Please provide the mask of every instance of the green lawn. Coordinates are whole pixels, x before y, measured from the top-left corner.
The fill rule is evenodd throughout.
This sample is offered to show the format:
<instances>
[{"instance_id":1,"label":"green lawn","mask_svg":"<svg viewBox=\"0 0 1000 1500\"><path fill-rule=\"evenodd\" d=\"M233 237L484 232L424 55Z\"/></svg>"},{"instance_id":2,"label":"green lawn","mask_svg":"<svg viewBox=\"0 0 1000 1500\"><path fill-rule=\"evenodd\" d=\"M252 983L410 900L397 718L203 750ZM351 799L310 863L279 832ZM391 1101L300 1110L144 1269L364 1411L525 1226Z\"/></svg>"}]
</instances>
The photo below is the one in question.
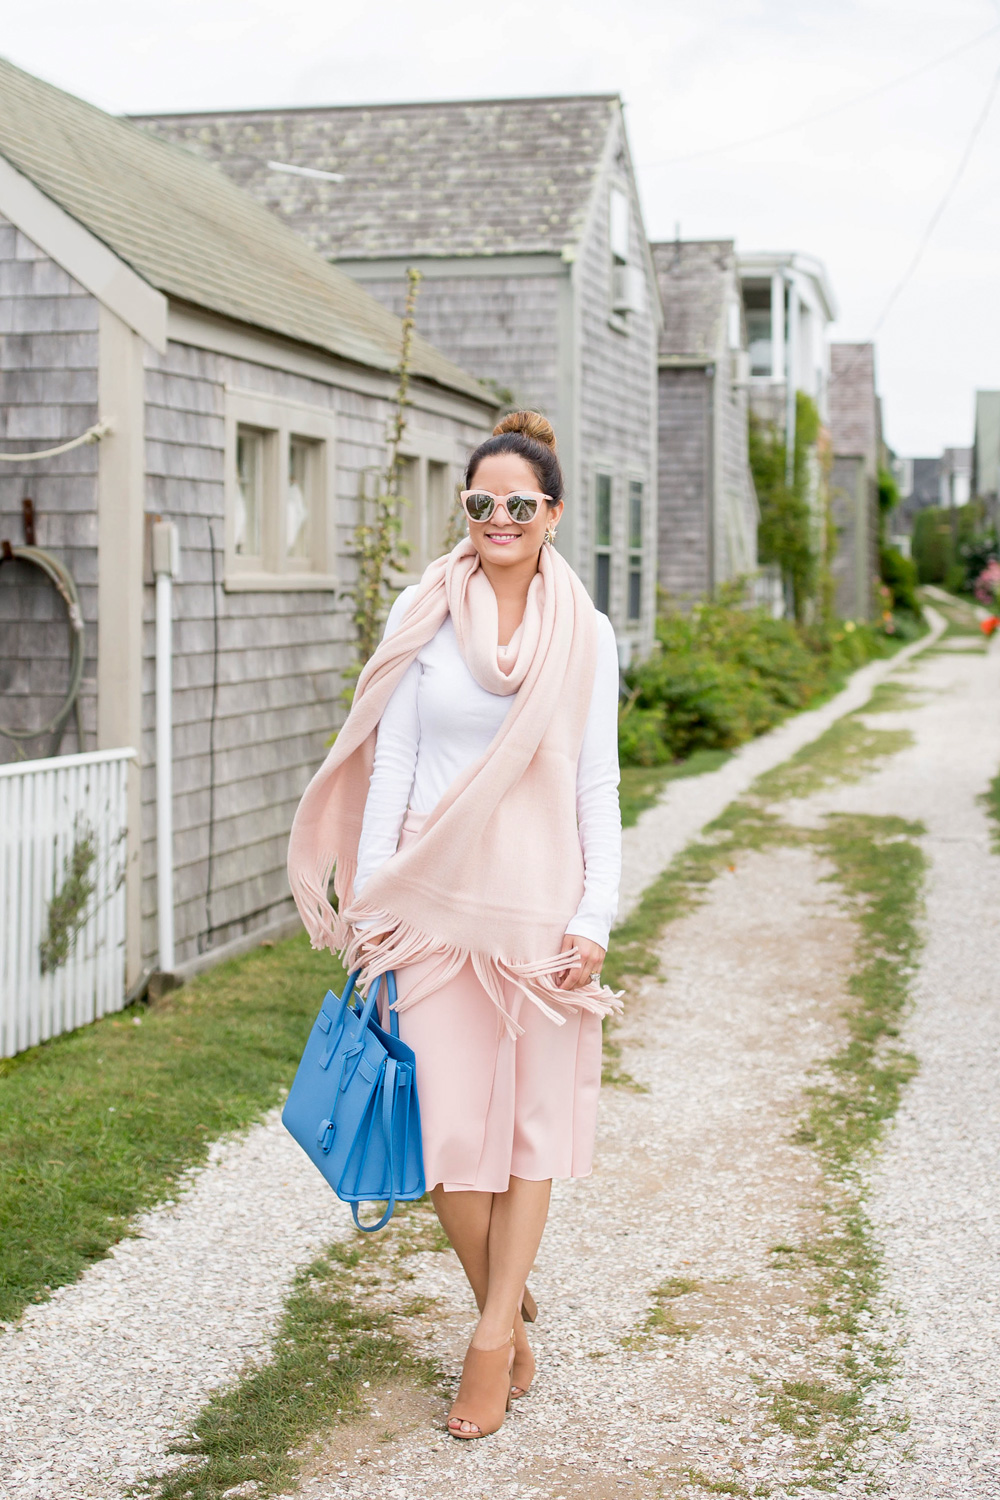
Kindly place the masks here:
<instances>
[{"instance_id":1,"label":"green lawn","mask_svg":"<svg viewBox=\"0 0 1000 1500\"><path fill-rule=\"evenodd\" d=\"M262 947L217 968L150 1008L137 1006L0 1063L0 1319L14 1319L28 1302L43 1299L53 1287L71 1281L125 1233L131 1215L169 1196L179 1172L202 1161L211 1142L224 1133L248 1125L277 1102L293 1076L311 1022L328 987L339 989L343 972L331 955L312 952L304 935L273 947Z\"/></svg>"},{"instance_id":2,"label":"green lawn","mask_svg":"<svg viewBox=\"0 0 1000 1500\"><path fill-rule=\"evenodd\" d=\"M633 826L641 813L656 802L666 784L673 780L716 770L730 758L732 751L720 749L704 749L696 751L685 760L671 764L652 767L622 766L621 772L620 798L623 828Z\"/></svg>"}]
</instances>

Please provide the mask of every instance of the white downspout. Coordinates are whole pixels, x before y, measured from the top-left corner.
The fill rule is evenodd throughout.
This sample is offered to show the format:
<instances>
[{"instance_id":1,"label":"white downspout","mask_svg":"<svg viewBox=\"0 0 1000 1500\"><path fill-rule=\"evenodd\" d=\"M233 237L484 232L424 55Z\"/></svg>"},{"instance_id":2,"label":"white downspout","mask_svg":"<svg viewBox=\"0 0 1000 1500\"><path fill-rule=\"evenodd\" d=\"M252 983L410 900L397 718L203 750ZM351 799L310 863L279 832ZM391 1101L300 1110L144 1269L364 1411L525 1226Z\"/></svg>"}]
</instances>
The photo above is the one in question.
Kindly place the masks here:
<instances>
[{"instance_id":1,"label":"white downspout","mask_svg":"<svg viewBox=\"0 0 1000 1500\"><path fill-rule=\"evenodd\" d=\"M173 523L158 521L152 526L152 559L156 591L155 647L157 888L158 962L160 972L173 973L175 962L173 866L172 767L172 583L179 570L179 543L177 529Z\"/></svg>"}]
</instances>

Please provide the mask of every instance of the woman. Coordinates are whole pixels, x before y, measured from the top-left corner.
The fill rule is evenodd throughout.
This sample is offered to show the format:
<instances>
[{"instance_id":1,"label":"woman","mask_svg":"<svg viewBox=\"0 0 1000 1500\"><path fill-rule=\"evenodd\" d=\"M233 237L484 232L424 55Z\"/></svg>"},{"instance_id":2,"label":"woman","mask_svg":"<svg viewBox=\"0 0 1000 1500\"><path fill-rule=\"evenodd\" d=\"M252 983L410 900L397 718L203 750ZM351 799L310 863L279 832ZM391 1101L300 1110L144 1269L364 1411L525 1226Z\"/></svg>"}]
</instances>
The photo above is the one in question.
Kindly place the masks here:
<instances>
[{"instance_id":1,"label":"woman","mask_svg":"<svg viewBox=\"0 0 1000 1500\"><path fill-rule=\"evenodd\" d=\"M288 852L291 885L314 945L341 949L366 982L391 968L396 971L400 1035L416 1054L425 1172L439 1219L468 1276L480 1312L447 1428L455 1438L472 1439L494 1432L535 1373L522 1315L535 1316L525 1284L544 1230L552 1177L587 1176L591 1168L601 1061L601 1018L621 1004L598 980L616 907L620 865L617 742L618 666L613 629L552 545L563 509L563 482L550 423L535 412L508 415L470 458L463 497L469 536L395 601L382 643L361 675L350 716L297 811ZM334 864L339 916L326 900Z\"/></svg>"}]
</instances>

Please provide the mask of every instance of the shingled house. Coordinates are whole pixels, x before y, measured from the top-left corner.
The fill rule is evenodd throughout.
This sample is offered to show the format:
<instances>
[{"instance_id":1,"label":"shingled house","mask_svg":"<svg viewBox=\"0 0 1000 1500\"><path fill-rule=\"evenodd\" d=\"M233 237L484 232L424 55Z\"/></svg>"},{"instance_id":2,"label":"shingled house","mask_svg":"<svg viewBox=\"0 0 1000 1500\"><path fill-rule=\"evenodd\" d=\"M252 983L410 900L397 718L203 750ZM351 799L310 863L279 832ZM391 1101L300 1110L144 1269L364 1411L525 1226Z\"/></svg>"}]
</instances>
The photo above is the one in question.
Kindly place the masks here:
<instances>
[{"instance_id":1,"label":"shingled house","mask_svg":"<svg viewBox=\"0 0 1000 1500\"><path fill-rule=\"evenodd\" d=\"M656 600L656 356L660 313L619 99L615 96L578 97L276 110L141 117L143 126L201 152L394 311L402 310L406 266L423 272L417 324L433 343L513 403L542 408L555 422L570 497L558 544L613 621L623 655L650 644ZM417 465L410 480L418 514L437 505ZM417 534L414 560L428 559L427 537Z\"/></svg>"},{"instance_id":2,"label":"shingled house","mask_svg":"<svg viewBox=\"0 0 1000 1500\"><path fill-rule=\"evenodd\" d=\"M61 750L137 747L141 758L129 790L127 982L159 962L157 910L172 896L157 886L154 604L147 523L153 513L176 525L180 562L174 587L173 664L173 893L177 962L276 926L292 912L284 868L286 837L294 806L337 720L341 674L351 658L351 550L363 473L383 462L402 332L397 318L207 161L0 62L0 371L4 452L56 447L104 419L112 430L98 442L52 458L3 465L0 474L0 537L21 541L21 500L34 499L39 544L58 557L77 579L85 631L81 746L70 721ZM61 601L20 562L1 569L0 716L8 726L40 723L65 685L66 633ZM452 495L469 450L493 426L497 402L476 381L426 342L415 341L408 432L410 451L442 491Z\"/></svg>"},{"instance_id":3,"label":"shingled house","mask_svg":"<svg viewBox=\"0 0 1000 1500\"><path fill-rule=\"evenodd\" d=\"M830 481L831 518L837 535L831 569L836 587L835 607L838 614L847 619L869 619L874 612L876 580L879 576L879 469L884 460L880 402L876 388L874 344L831 344L830 349L829 425L833 459Z\"/></svg>"},{"instance_id":4,"label":"shingled house","mask_svg":"<svg viewBox=\"0 0 1000 1500\"><path fill-rule=\"evenodd\" d=\"M664 315L659 347L658 579L668 594L681 599L707 594L729 578L756 573L758 508L748 457L748 358L740 283L733 241L675 241L651 245Z\"/></svg>"}]
</instances>

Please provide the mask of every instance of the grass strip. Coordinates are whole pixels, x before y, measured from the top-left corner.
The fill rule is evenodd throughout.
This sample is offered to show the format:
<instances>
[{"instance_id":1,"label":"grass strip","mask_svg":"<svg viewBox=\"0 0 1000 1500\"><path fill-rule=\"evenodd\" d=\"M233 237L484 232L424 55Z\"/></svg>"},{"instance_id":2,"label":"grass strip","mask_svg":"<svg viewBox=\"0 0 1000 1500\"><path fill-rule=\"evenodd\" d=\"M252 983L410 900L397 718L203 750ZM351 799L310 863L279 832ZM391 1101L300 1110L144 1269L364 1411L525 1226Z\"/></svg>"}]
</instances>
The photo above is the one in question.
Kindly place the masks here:
<instances>
[{"instance_id":1,"label":"grass strip","mask_svg":"<svg viewBox=\"0 0 1000 1500\"><path fill-rule=\"evenodd\" d=\"M620 1341L623 1347L631 1349L647 1348L658 1337L669 1337L689 1340L697 1329L699 1324L683 1323L677 1319L673 1303L701 1289L701 1282L690 1277L672 1276L662 1281L652 1290L650 1307L644 1322L639 1329L622 1337Z\"/></svg>"},{"instance_id":2,"label":"grass strip","mask_svg":"<svg viewBox=\"0 0 1000 1500\"><path fill-rule=\"evenodd\" d=\"M830 785L857 781L870 773L880 761L912 744L913 736L909 730L870 728L858 714L883 711L867 707L835 721L815 740L782 764L758 778L753 787L753 795L769 803L810 796Z\"/></svg>"},{"instance_id":3,"label":"grass strip","mask_svg":"<svg viewBox=\"0 0 1000 1500\"><path fill-rule=\"evenodd\" d=\"M249 1125L277 1102L294 1074L309 1027L327 987L339 988L343 972L329 954L313 953L304 935L227 962L150 1007L136 1006L0 1063L0 1320L15 1319L27 1303L45 1299L53 1287L70 1282L125 1234L133 1215L171 1196L182 1171L203 1162L213 1139Z\"/></svg>"},{"instance_id":4,"label":"grass strip","mask_svg":"<svg viewBox=\"0 0 1000 1500\"><path fill-rule=\"evenodd\" d=\"M371 1390L401 1378L425 1386L437 1384L441 1373L431 1361L415 1356L407 1338L396 1330L397 1320L426 1310L426 1300L417 1298L390 1311L379 1298L383 1286L391 1290L399 1277L401 1259L417 1250L442 1248L435 1218L427 1203L400 1205L390 1227L378 1236L363 1236L352 1230L350 1240L335 1245L297 1274L268 1360L248 1367L236 1383L213 1396L199 1412L187 1440L175 1444L170 1451L179 1462L165 1473L149 1476L130 1492L147 1500L217 1500L232 1491L265 1500L292 1487L309 1446L333 1427L365 1414Z\"/></svg>"},{"instance_id":5,"label":"grass strip","mask_svg":"<svg viewBox=\"0 0 1000 1500\"><path fill-rule=\"evenodd\" d=\"M720 768L734 753L727 749L702 749L695 751L684 760L671 764L649 767L625 765L621 768L620 801L623 828L634 826L642 812L659 800L666 785L675 780L712 772Z\"/></svg>"},{"instance_id":6,"label":"grass strip","mask_svg":"<svg viewBox=\"0 0 1000 1500\"><path fill-rule=\"evenodd\" d=\"M1000 772L996 777L992 780L986 793L982 795L982 800L993 823L992 847L996 853L1000 854Z\"/></svg>"},{"instance_id":7,"label":"grass strip","mask_svg":"<svg viewBox=\"0 0 1000 1500\"><path fill-rule=\"evenodd\" d=\"M824 1065L829 1078L813 1088L797 1140L817 1151L829 1187L821 1232L805 1246L775 1246L776 1265L806 1264L814 1277L814 1313L821 1332L831 1336L839 1353L825 1378L789 1379L761 1392L776 1425L806 1448L801 1456L817 1489L834 1488L869 1424L865 1409L872 1386L885 1378L893 1358L881 1338L870 1333L871 1309L881 1284L879 1255L863 1203L862 1169L915 1070L916 1060L896 1044L920 945L918 926L926 861L917 841L921 826L898 818L842 815L826 817L820 830L796 827L780 819L779 802L856 779L913 741L908 731L872 730L861 721L866 713L897 711L908 706L902 693L886 683L890 692L834 725L784 765L758 778L743 801L733 804L652 883L630 917L616 930L604 973L619 987L631 977L659 973L658 942L666 926L692 909L720 873L746 851L808 842L827 858L857 922L859 935L849 990L853 1003L845 1015L848 1034L843 1048ZM736 1477L715 1479L690 1470L690 1480L712 1493L749 1494ZM654 1288L653 1311L669 1317L669 1296ZM993 785L1000 827L1000 775ZM641 1342L652 1331L645 1325L631 1336Z\"/></svg>"},{"instance_id":8,"label":"grass strip","mask_svg":"<svg viewBox=\"0 0 1000 1500\"><path fill-rule=\"evenodd\" d=\"M816 1279L813 1309L822 1332L833 1337L839 1352L827 1379L784 1380L770 1395L772 1415L779 1428L801 1440L812 1440L812 1484L832 1489L851 1462L850 1455L869 1425L864 1408L873 1384L884 1380L893 1363L892 1353L871 1326L871 1309L881 1285L880 1257L863 1202L863 1167L897 1108L904 1088L917 1069L916 1059L896 1044L921 943L918 927L926 860L916 839L923 831L921 825L893 817L841 815L827 819L824 828L813 835L816 847L832 861L837 882L849 902L859 929L855 967L848 984L855 1003L845 1014L849 1034L843 1048L826 1062L829 1079L810 1090L810 1104L795 1139L817 1151L830 1190L819 1235L801 1247L779 1246L772 1252L784 1266L800 1257L813 1267Z\"/></svg>"}]
</instances>

